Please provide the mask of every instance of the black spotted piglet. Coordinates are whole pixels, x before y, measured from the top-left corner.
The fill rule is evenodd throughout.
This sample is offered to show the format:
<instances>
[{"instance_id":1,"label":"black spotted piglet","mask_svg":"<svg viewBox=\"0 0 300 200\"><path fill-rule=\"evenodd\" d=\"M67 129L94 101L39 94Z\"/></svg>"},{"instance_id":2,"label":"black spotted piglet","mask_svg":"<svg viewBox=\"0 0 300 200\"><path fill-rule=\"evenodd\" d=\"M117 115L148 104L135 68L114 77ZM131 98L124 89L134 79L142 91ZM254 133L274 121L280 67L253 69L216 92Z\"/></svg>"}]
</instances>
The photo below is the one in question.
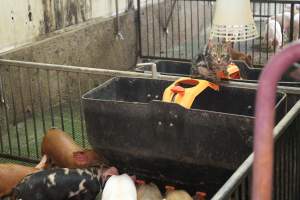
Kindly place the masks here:
<instances>
[{"instance_id":1,"label":"black spotted piglet","mask_svg":"<svg viewBox=\"0 0 300 200\"><path fill-rule=\"evenodd\" d=\"M108 175L118 174L116 168L112 167L105 170L98 168L78 169L60 168L47 170L38 172L34 174L28 176L23 179L14 189L12 195L12 199L23 200L62 200L71 199L94 200L99 192L102 192L102 183L106 180Z\"/></svg>"}]
</instances>

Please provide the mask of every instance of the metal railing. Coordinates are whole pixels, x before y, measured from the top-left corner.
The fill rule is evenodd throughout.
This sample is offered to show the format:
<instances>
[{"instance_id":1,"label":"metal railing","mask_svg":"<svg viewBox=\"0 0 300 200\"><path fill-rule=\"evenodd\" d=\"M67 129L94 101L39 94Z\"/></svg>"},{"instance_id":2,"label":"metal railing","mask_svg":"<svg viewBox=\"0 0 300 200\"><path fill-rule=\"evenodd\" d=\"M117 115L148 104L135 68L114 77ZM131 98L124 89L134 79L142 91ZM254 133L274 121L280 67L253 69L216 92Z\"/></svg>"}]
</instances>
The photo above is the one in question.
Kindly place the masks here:
<instances>
[{"instance_id":1,"label":"metal railing","mask_svg":"<svg viewBox=\"0 0 300 200\"><path fill-rule=\"evenodd\" d=\"M299 142L300 144L300 102L299 100L274 129L275 149L274 156L275 154L274 170L273 199L278 200L285 200L300 199L300 149ZM214 196L211 200L228 200L226 199L245 200L250 199L251 189L251 169L253 162L253 154L251 154Z\"/></svg>"},{"instance_id":2,"label":"metal railing","mask_svg":"<svg viewBox=\"0 0 300 200\"><path fill-rule=\"evenodd\" d=\"M88 145L82 108L81 103L81 96L86 92L111 77L118 76L152 78L153 74L146 74L127 71L121 71L105 69L100 69L50 64L7 60L0 60L0 157L16 159L22 161L35 162L40 156L40 146L42 138L48 129L54 126L59 128L71 134L77 143L84 147ZM177 77L154 74L155 77L160 79L175 80Z\"/></svg>"},{"instance_id":3,"label":"metal railing","mask_svg":"<svg viewBox=\"0 0 300 200\"><path fill-rule=\"evenodd\" d=\"M113 70L60 65L18 61L6 60L0 60L0 103L0 157L8 158L28 162L36 162L40 157L40 146L42 138L45 133L49 128L54 126L62 129L71 135L77 143L84 147L89 146L86 133L81 101L81 96L87 91L97 86L110 77L119 76L149 78L153 78L152 74ZM293 195L295 190L299 187L299 174L300 146L299 148L300 139L299 135L300 131L300 102L298 102L276 127L274 134L276 139L276 170L275 179L276 191L280 198L285 195L291 190ZM253 159L251 155L233 175L223 187L219 191L213 199L248 199L250 194L250 170ZM241 83L235 83L233 82L225 85L240 87L257 88L257 84ZM278 87L281 91L299 95L300 91L296 88ZM179 77L156 74L157 78L165 80L175 80ZM295 180L298 185L294 189ZM291 164L291 159L296 161ZM289 172L289 177L284 174Z\"/></svg>"},{"instance_id":4,"label":"metal railing","mask_svg":"<svg viewBox=\"0 0 300 200\"><path fill-rule=\"evenodd\" d=\"M138 15L140 54L140 58L161 59L190 60L202 51L202 49L208 40L214 12L214 0L146 0L145 6L140 6L142 1L138 0ZM251 55L253 65L264 65L269 58L278 50L272 42L266 39L266 34L271 36L271 32L278 27L269 27L269 17L277 15L276 21L282 21L280 31L283 36L281 37L276 32L274 37L281 38L277 40L285 45L293 40L297 39L300 32L299 24L300 18L299 12L300 8L300 1L282 0L252 0L251 5L257 27L259 38L249 41L235 43L234 48L246 54ZM282 13L289 13L290 20L286 23L283 16L278 15ZM298 19L298 24L293 22ZM283 27L287 28L285 31Z\"/></svg>"}]
</instances>

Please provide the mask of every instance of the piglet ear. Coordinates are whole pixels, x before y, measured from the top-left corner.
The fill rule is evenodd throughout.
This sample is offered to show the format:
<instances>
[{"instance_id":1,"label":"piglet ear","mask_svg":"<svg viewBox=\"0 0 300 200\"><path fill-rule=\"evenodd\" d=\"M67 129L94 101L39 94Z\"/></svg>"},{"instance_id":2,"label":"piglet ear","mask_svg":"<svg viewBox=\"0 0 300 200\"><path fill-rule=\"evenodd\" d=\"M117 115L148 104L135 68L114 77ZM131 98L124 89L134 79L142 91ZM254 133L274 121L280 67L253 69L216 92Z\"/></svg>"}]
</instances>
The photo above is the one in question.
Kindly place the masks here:
<instances>
[{"instance_id":1,"label":"piglet ear","mask_svg":"<svg viewBox=\"0 0 300 200\"><path fill-rule=\"evenodd\" d=\"M86 153L87 152L81 151L76 151L78 152L73 152L73 156L74 162L77 164L75 165L83 166L88 164L88 157Z\"/></svg>"}]
</instances>

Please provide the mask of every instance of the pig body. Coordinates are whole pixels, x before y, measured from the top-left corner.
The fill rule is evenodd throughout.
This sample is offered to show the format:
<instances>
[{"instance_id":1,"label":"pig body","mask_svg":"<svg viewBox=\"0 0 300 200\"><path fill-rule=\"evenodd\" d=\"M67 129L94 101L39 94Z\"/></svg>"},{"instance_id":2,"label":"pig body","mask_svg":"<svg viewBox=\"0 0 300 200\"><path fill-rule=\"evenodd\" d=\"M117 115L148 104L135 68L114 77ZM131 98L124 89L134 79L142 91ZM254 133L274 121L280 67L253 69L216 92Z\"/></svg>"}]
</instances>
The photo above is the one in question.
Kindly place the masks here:
<instances>
[{"instance_id":1,"label":"pig body","mask_svg":"<svg viewBox=\"0 0 300 200\"><path fill-rule=\"evenodd\" d=\"M275 20L281 25L281 28L283 28L283 32L286 33L288 33L290 28L291 13L289 12L283 12L285 13L280 13L275 16L270 17L272 18L270 19Z\"/></svg>"},{"instance_id":2,"label":"pig body","mask_svg":"<svg viewBox=\"0 0 300 200\"><path fill-rule=\"evenodd\" d=\"M115 176L111 176L106 183L102 194L102 200L137 200L137 193L136 188L132 179L126 174L121 174L123 175Z\"/></svg>"},{"instance_id":3,"label":"pig body","mask_svg":"<svg viewBox=\"0 0 300 200\"><path fill-rule=\"evenodd\" d=\"M156 185L152 183L148 184L143 184L138 187L137 192L137 200L161 200L163 199L160 191Z\"/></svg>"},{"instance_id":4,"label":"pig body","mask_svg":"<svg viewBox=\"0 0 300 200\"><path fill-rule=\"evenodd\" d=\"M235 48L230 47L229 49L230 55L232 60L241 60L246 62L244 63L246 63L250 66L252 66L252 59L251 55L248 55L244 53L240 52L239 51L234 49Z\"/></svg>"},{"instance_id":5,"label":"pig body","mask_svg":"<svg viewBox=\"0 0 300 200\"><path fill-rule=\"evenodd\" d=\"M273 47L273 48L277 49L277 48L282 46L282 42L283 38L281 30L281 25L275 20L272 19L268 21L269 22L265 25L264 38L264 42L269 45L268 46L269 49Z\"/></svg>"},{"instance_id":6,"label":"pig body","mask_svg":"<svg viewBox=\"0 0 300 200\"><path fill-rule=\"evenodd\" d=\"M51 128L46 134L43 139L42 144L42 155L47 155L47 163L46 168L50 168L52 165L64 168L85 168L97 165L106 164L108 163L102 155L98 155L95 151L91 150L84 150L83 148L76 144L74 140L67 134L61 130L56 128Z\"/></svg>"},{"instance_id":7,"label":"pig body","mask_svg":"<svg viewBox=\"0 0 300 200\"><path fill-rule=\"evenodd\" d=\"M11 164L7 163L9 164L0 164L0 197L3 197L9 195L12 191L13 188L26 176L34 173L40 171L40 169L39 168L29 167L15 164Z\"/></svg>"},{"instance_id":8,"label":"pig body","mask_svg":"<svg viewBox=\"0 0 300 200\"><path fill-rule=\"evenodd\" d=\"M293 36L293 40L298 40L299 36L299 24L300 26L299 21L300 21L299 17L300 17L299 13L295 15L294 18L294 25L293 29L294 33Z\"/></svg>"},{"instance_id":9,"label":"pig body","mask_svg":"<svg viewBox=\"0 0 300 200\"><path fill-rule=\"evenodd\" d=\"M182 190L175 190L171 191L168 191L166 196L166 200L193 200L192 198L186 191Z\"/></svg>"},{"instance_id":10,"label":"pig body","mask_svg":"<svg viewBox=\"0 0 300 200\"><path fill-rule=\"evenodd\" d=\"M94 200L97 195L100 191L102 187L102 179L101 181L102 174L101 169L98 168L80 169L58 168L56 169L44 170L28 176L23 179L15 188L12 195L13 199L32 200L39 200L43 199L52 200L78 199L89 200Z\"/></svg>"}]
</instances>

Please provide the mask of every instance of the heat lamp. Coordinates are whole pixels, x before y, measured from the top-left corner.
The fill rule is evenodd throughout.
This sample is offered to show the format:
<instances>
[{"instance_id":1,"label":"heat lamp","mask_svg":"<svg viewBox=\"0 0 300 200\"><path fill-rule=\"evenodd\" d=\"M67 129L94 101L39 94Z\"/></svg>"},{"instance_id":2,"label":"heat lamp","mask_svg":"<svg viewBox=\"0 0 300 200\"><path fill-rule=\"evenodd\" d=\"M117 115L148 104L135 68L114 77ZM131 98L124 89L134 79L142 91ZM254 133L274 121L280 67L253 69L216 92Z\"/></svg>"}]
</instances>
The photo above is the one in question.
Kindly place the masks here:
<instances>
[{"instance_id":1,"label":"heat lamp","mask_svg":"<svg viewBox=\"0 0 300 200\"><path fill-rule=\"evenodd\" d=\"M257 38L258 36L250 5L250 0L216 0L215 11L211 32L211 38L222 38L226 41L236 42L245 41Z\"/></svg>"}]
</instances>

